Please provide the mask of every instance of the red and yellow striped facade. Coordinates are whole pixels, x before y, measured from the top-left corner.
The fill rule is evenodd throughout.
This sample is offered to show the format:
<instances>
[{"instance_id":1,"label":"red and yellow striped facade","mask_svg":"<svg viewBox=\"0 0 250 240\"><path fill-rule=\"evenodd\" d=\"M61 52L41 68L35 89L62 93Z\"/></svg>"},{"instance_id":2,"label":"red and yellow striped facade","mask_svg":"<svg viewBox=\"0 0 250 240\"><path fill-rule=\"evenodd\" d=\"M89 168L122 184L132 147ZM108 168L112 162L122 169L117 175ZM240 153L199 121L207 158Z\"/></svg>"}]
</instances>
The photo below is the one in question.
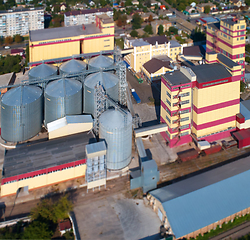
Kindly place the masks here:
<instances>
[{"instance_id":1,"label":"red and yellow striped facade","mask_svg":"<svg viewBox=\"0 0 250 240\"><path fill-rule=\"evenodd\" d=\"M207 28L206 41L206 52L214 51L222 54L237 63L241 66L240 73L241 71L241 80L243 80L245 72L245 50L246 28L246 23L244 19L238 19L226 19L222 20L217 24L208 24ZM206 62L210 63L212 62L206 58Z\"/></svg>"}]
</instances>

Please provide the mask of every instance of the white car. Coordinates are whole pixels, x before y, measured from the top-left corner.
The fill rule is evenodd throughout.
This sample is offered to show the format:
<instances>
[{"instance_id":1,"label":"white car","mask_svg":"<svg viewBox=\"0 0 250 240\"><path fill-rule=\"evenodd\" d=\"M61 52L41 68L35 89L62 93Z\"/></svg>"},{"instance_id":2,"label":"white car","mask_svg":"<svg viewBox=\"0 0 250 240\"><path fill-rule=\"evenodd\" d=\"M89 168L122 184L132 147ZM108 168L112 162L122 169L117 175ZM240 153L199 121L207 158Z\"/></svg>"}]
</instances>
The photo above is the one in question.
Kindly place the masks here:
<instances>
[{"instance_id":1,"label":"white car","mask_svg":"<svg viewBox=\"0 0 250 240\"><path fill-rule=\"evenodd\" d=\"M7 49L10 49L10 46L6 46L3 48Z\"/></svg>"}]
</instances>

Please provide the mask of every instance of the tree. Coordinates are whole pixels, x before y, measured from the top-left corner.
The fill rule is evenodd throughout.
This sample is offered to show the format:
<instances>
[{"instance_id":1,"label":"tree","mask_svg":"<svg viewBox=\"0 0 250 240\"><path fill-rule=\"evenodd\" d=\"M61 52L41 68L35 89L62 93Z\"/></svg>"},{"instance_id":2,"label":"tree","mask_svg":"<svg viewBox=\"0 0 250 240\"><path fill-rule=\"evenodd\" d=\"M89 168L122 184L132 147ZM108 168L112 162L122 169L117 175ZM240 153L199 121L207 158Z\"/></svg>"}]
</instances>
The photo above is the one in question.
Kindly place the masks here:
<instances>
[{"instance_id":1,"label":"tree","mask_svg":"<svg viewBox=\"0 0 250 240\"><path fill-rule=\"evenodd\" d=\"M153 18L151 14L150 15L148 19L148 22L152 22L153 20Z\"/></svg>"},{"instance_id":2,"label":"tree","mask_svg":"<svg viewBox=\"0 0 250 240\"><path fill-rule=\"evenodd\" d=\"M145 3L145 4L147 7L148 8L152 7L151 6L151 0L146 0Z\"/></svg>"},{"instance_id":3,"label":"tree","mask_svg":"<svg viewBox=\"0 0 250 240\"><path fill-rule=\"evenodd\" d=\"M7 36L5 39L5 43L8 44L9 44L13 43L13 38L11 36Z\"/></svg>"},{"instance_id":4,"label":"tree","mask_svg":"<svg viewBox=\"0 0 250 240\"><path fill-rule=\"evenodd\" d=\"M206 34L203 32L201 32L201 29L196 27L195 31L193 31L195 32L191 34L191 39L193 39L193 42L197 42L206 40Z\"/></svg>"},{"instance_id":5,"label":"tree","mask_svg":"<svg viewBox=\"0 0 250 240\"><path fill-rule=\"evenodd\" d=\"M204 7L204 13L209 14L210 12L210 7L211 6L207 5L205 6Z\"/></svg>"},{"instance_id":6,"label":"tree","mask_svg":"<svg viewBox=\"0 0 250 240\"><path fill-rule=\"evenodd\" d=\"M17 34L18 35L15 35L14 39L16 43L19 43L23 41L23 37L21 35Z\"/></svg>"},{"instance_id":7,"label":"tree","mask_svg":"<svg viewBox=\"0 0 250 240\"><path fill-rule=\"evenodd\" d=\"M149 34L153 34L152 27L150 24L148 25L146 25L144 29L145 32Z\"/></svg>"},{"instance_id":8,"label":"tree","mask_svg":"<svg viewBox=\"0 0 250 240\"><path fill-rule=\"evenodd\" d=\"M50 230L48 224L47 224L44 222L36 221L32 221L27 228L25 228L22 238L23 239L51 239L51 238L53 235L53 231Z\"/></svg>"},{"instance_id":9,"label":"tree","mask_svg":"<svg viewBox=\"0 0 250 240\"><path fill-rule=\"evenodd\" d=\"M133 16L131 23L132 21L132 27L133 31L134 29L138 29L142 27L141 26L142 21L141 16L137 13L136 12Z\"/></svg>"},{"instance_id":10,"label":"tree","mask_svg":"<svg viewBox=\"0 0 250 240\"><path fill-rule=\"evenodd\" d=\"M169 26L169 31L170 33L175 35L178 34L178 29L176 29L176 28L171 26L170 28Z\"/></svg>"},{"instance_id":11,"label":"tree","mask_svg":"<svg viewBox=\"0 0 250 240\"><path fill-rule=\"evenodd\" d=\"M164 31L163 25L159 25L158 30L158 35L163 35L163 31Z\"/></svg>"},{"instance_id":12,"label":"tree","mask_svg":"<svg viewBox=\"0 0 250 240\"><path fill-rule=\"evenodd\" d=\"M138 37L138 32L136 30L132 30L130 33L131 37Z\"/></svg>"}]
</instances>

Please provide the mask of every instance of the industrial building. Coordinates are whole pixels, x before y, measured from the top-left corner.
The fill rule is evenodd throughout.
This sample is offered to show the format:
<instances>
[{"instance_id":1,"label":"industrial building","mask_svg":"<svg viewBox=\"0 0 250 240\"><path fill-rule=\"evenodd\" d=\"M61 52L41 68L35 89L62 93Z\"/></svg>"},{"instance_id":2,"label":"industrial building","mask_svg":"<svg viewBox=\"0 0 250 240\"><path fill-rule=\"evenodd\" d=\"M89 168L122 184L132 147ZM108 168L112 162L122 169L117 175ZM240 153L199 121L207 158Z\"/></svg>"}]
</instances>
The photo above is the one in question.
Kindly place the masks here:
<instances>
[{"instance_id":1,"label":"industrial building","mask_svg":"<svg viewBox=\"0 0 250 240\"><path fill-rule=\"evenodd\" d=\"M2 176L1 191L1 196L16 194L22 189L31 190L75 178L83 177L87 174L86 180L88 189L106 184L106 173L107 169L116 171L127 167L132 157L132 127L134 123L131 114L124 108L127 104L126 81L126 66L116 55L111 58L100 55L91 59L88 64L81 61L73 59L62 64L60 68L48 65L44 63L31 69L28 81L16 86L12 84L11 89L4 94L1 100L1 137L7 143L24 143L15 149L7 150L5 156ZM41 133L43 127L48 133L48 140L26 144L26 141ZM84 90L88 93L83 95Z\"/></svg>"},{"instance_id":2,"label":"industrial building","mask_svg":"<svg viewBox=\"0 0 250 240\"><path fill-rule=\"evenodd\" d=\"M95 141L94 135L85 133L56 139L35 144L30 143L15 149L7 150L5 155L1 185L1 196L5 196L17 193L18 189L20 190L25 187L31 190L76 178L83 177L86 171L86 159L85 146L90 143Z\"/></svg>"},{"instance_id":3,"label":"industrial building","mask_svg":"<svg viewBox=\"0 0 250 240\"><path fill-rule=\"evenodd\" d=\"M47 62L54 63L53 59L58 59L59 57L61 62L72 58L72 55L77 55L81 54L94 53L102 51L113 51L114 47L114 23L113 19L109 17L105 14L96 16L95 23L78 25L72 26L30 31L29 40L29 54L30 66L35 66L39 62L43 60L47 60Z\"/></svg>"},{"instance_id":4,"label":"industrial building","mask_svg":"<svg viewBox=\"0 0 250 240\"><path fill-rule=\"evenodd\" d=\"M197 140L202 140L213 141L230 136L232 131L236 130L236 116L240 111L240 80L242 80L242 66L229 57L219 52L213 51L207 47L206 58L208 64L186 67L182 67L177 71L163 75L161 82L161 122L168 124L168 131L161 133L171 147L173 147L190 142L193 138ZM242 26L244 27L245 22L240 22L229 20L236 24L235 28ZM209 29L208 34L209 37Z\"/></svg>"},{"instance_id":5,"label":"industrial building","mask_svg":"<svg viewBox=\"0 0 250 240\"><path fill-rule=\"evenodd\" d=\"M44 8L29 8L31 9L21 8L23 9L8 10L4 10L0 11L0 36L5 36L3 37L12 36L19 34L22 36L28 35L30 30L33 30L44 29Z\"/></svg>"},{"instance_id":6,"label":"industrial building","mask_svg":"<svg viewBox=\"0 0 250 240\"><path fill-rule=\"evenodd\" d=\"M172 235L177 239L188 238L195 238L200 234L202 235L217 227L234 220L238 216L243 216L250 213L249 196L249 188L250 166L248 158L244 158L206 172L172 184L152 191L148 194L147 198L149 202L167 230L168 234Z\"/></svg>"},{"instance_id":7,"label":"industrial building","mask_svg":"<svg viewBox=\"0 0 250 240\"><path fill-rule=\"evenodd\" d=\"M142 67L145 63L158 56L167 56L173 60L174 61L175 61L178 54L182 54L183 52L183 46L178 43L177 41L171 40L169 41L166 36L157 36L155 37L151 37L140 39L131 39L129 38L125 39L124 45L124 49L131 49L131 53L125 56L124 58L125 60L132 69L136 72L140 72L142 71Z\"/></svg>"},{"instance_id":8,"label":"industrial building","mask_svg":"<svg viewBox=\"0 0 250 240\"><path fill-rule=\"evenodd\" d=\"M104 14L108 15L111 18L113 18L113 12L112 8L100 8L96 9L93 9L77 10L64 13L64 26L71 26L85 24L90 24L95 23L96 19L96 15L97 16Z\"/></svg>"},{"instance_id":9,"label":"industrial building","mask_svg":"<svg viewBox=\"0 0 250 240\"><path fill-rule=\"evenodd\" d=\"M221 21L217 23L212 23L207 25L206 42L206 52L208 53L215 50L216 53L220 53L233 61L241 66L241 80L245 79L244 78L245 72L245 53L246 31L246 23L242 16L242 18L225 19L221 19ZM207 62L211 64L212 60L206 58Z\"/></svg>"}]
</instances>

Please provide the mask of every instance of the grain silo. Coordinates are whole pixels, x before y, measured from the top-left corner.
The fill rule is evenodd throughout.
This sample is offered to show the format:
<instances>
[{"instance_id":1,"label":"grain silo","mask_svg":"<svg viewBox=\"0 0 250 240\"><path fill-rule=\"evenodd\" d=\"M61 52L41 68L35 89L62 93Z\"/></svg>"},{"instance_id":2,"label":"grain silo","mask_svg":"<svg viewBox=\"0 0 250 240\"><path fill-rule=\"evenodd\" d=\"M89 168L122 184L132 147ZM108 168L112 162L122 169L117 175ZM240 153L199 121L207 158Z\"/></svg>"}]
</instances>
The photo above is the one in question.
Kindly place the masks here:
<instances>
[{"instance_id":1,"label":"grain silo","mask_svg":"<svg viewBox=\"0 0 250 240\"><path fill-rule=\"evenodd\" d=\"M45 64L44 63L42 64L37 66L31 69L28 74L30 83L31 82L35 82L34 81L43 79L51 77L57 75L58 70L56 66Z\"/></svg>"},{"instance_id":2,"label":"grain silo","mask_svg":"<svg viewBox=\"0 0 250 240\"><path fill-rule=\"evenodd\" d=\"M71 79L67 79L63 78L58 80L50 82L47 86L45 90L44 96L45 100L45 125L50 122L66 116L67 115L73 115L82 114L82 86L81 82Z\"/></svg>"},{"instance_id":3,"label":"grain silo","mask_svg":"<svg viewBox=\"0 0 250 240\"><path fill-rule=\"evenodd\" d=\"M65 62L61 65L59 69L60 69L60 74L77 74L82 73L87 70L86 69L87 64L85 62L78 60L72 59L72 60Z\"/></svg>"},{"instance_id":4,"label":"grain silo","mask_svg":"<svg viewBox=\"0 0 250 240\"><path fill-rule=\"evenodd\" d=\"M21 142L31 138L40 132L42 126L43 116L43 96L42 91L39 87L31 86L20 86L10 90L3 95L1 102L1 135L4 140L12 142Z\"/></svg>"},{"instance_id":5,"label":"grain silo","mask_svg":"<svg viewBox=\"0 0 250 240\"><path fill-rule=\"evenodd\" d=\"M89 69L98 69L110 67L114 64L114 60L111 58L106 56L100 55L96 57L95 57L91 59L90 58L89 65Z\"/></svg>"},{"instance_id":6,"label":"grain silo","mask_svg":"<svg viewBox=\"0 0 250 240\"><path fill-rule=\"evenodd\" d=\"M123 113L118 110L114 109L110 109L101 114L99 121L100 126L99 135L100 139L105 139L107 146L107 168L111 170L117 170L121 169L125 167L129 164L131 160L132 148L132 117L129 112Z\"/></svg>"},{"instance_id":7,"label":"grain silo","mask_svg":"<svg viewBox=\"0 0 250 240\"><path fill-rule=\"evenodd\" d=\"M119 84L119 80L117 76L114 74L107 72L96 72L98 73L91 74L85 79L84 84L84 113L92 114L94 117L94 110L95 106L94 99L94 91L96 84L100 83L103 87L109 97L116 101L118 101Z\"/></svg>"}]
</instances>

